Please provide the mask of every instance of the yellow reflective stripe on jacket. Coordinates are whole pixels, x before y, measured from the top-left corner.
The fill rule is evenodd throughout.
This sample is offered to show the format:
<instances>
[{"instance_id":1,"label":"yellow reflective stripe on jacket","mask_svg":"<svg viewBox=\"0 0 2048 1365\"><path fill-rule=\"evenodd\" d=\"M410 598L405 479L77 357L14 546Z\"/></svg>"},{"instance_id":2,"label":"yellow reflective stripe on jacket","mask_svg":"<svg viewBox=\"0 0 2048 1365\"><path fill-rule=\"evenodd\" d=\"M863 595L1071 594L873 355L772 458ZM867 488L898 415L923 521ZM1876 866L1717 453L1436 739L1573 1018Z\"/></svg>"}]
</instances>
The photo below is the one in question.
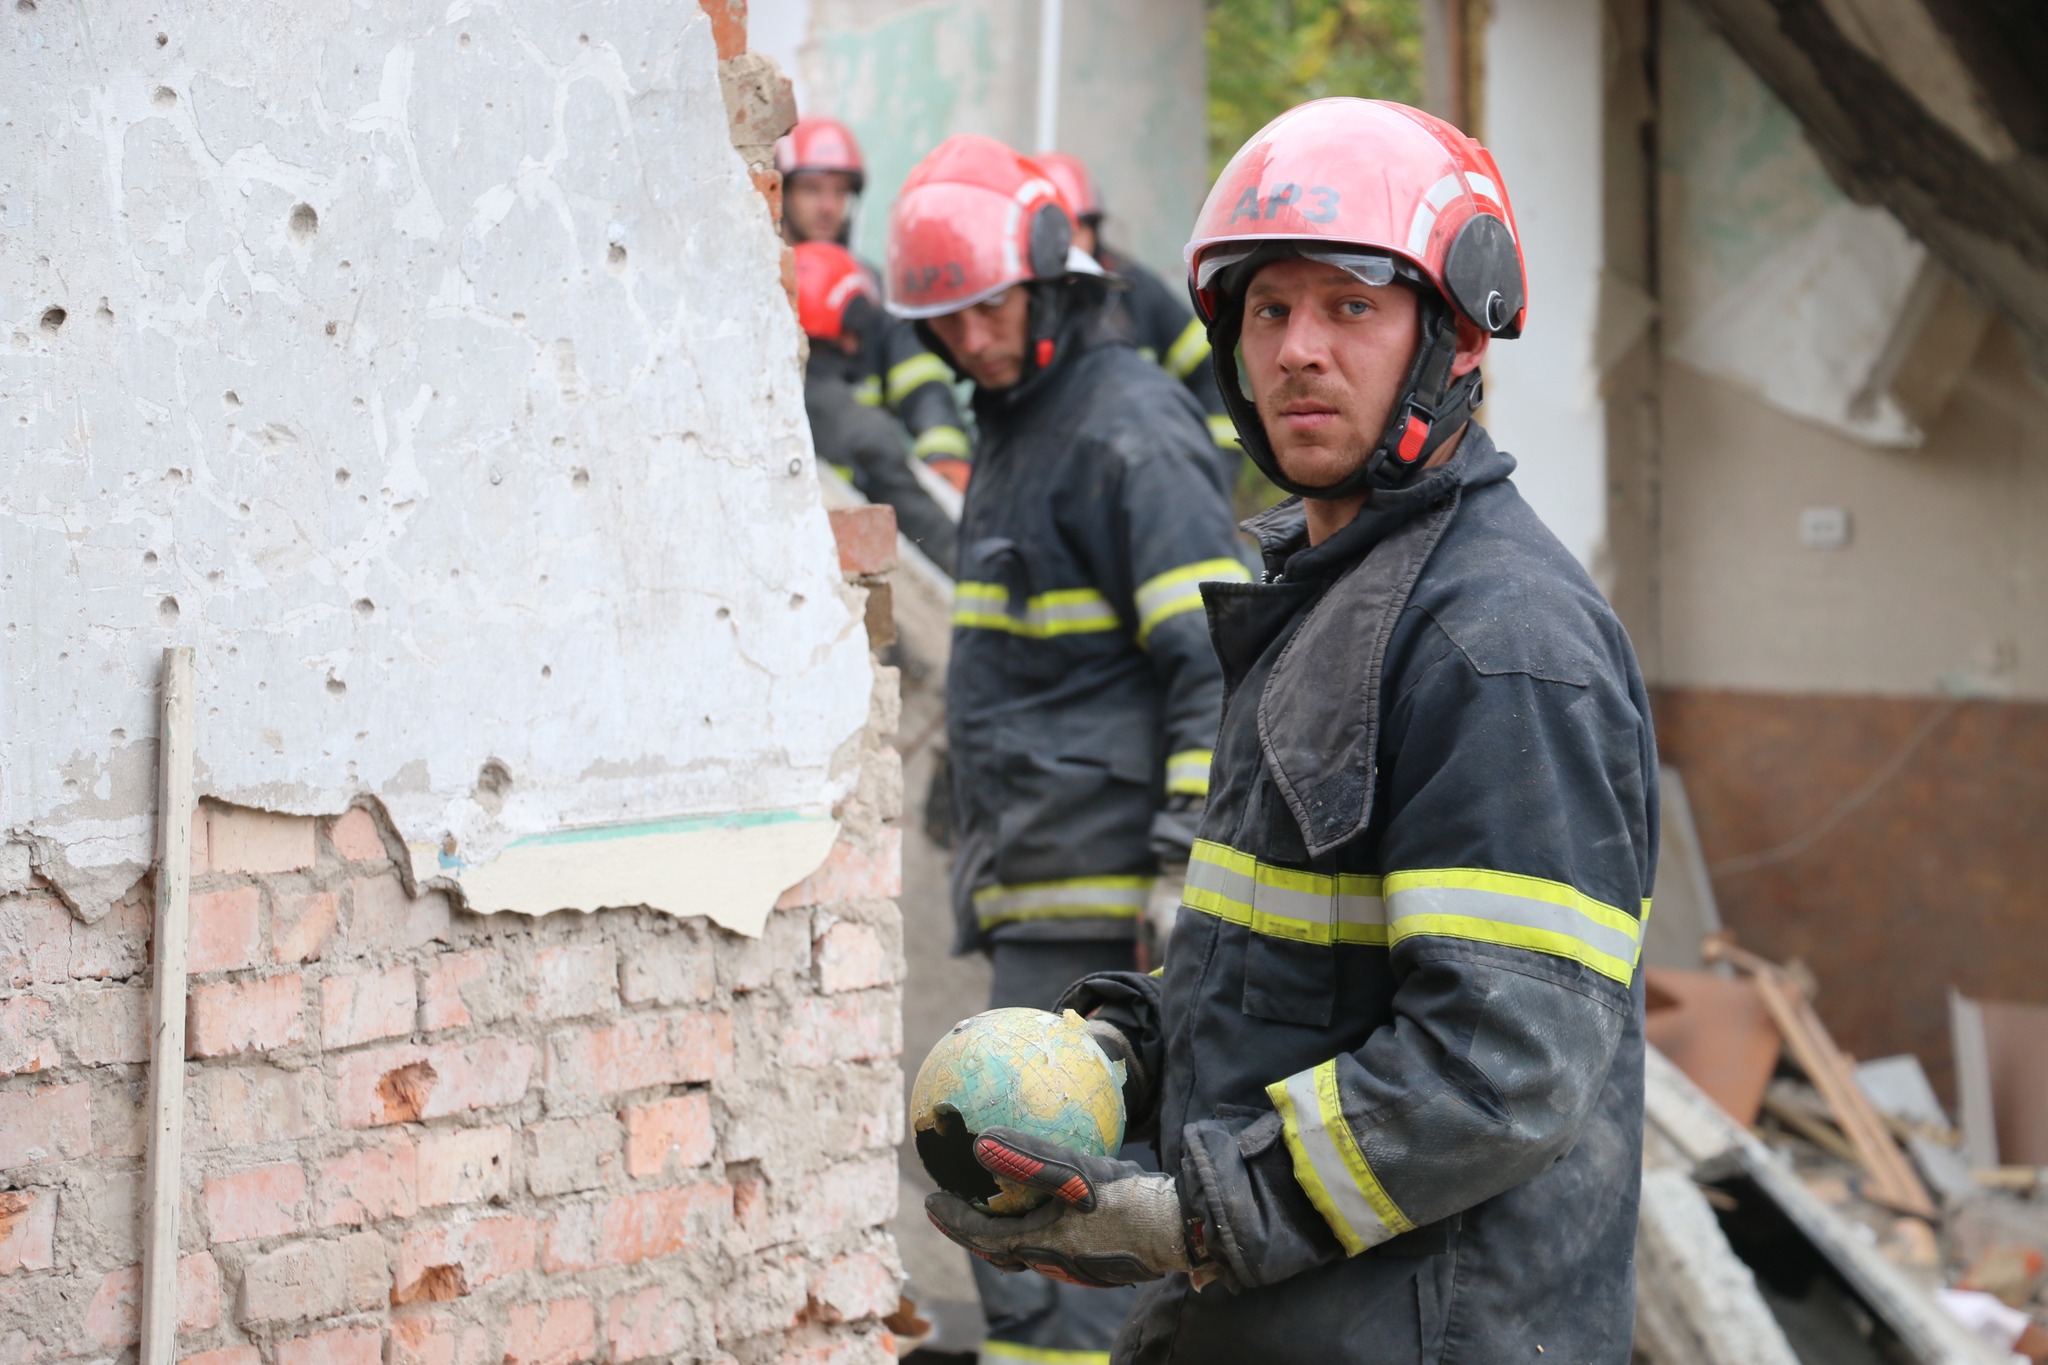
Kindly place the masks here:
<instances>
[{"instance_id":1,"label":"yellow reflective stripe on jacket","mask_svg":"<svg viewBox=\"0 0 2048 1365\"><path fill-rule=\"evenodd\" d=\"M1206 797L1209 791L1213 751L1206 749L1182 751L1169 755L1166 765L1166 790L1171 794L1180 794Z\"/></svg>"},{"instance_id":2,"label":"yellow reflective stripe on jacket","mask_svg":"<svg viewBox=\"0 0 2048 1365\"><path fill-rule=\"evenodd\" d=\"M986 1339L979 1349L979 1365L1109 1365L1112 1356L1109 1351L1042 1347L991 1339Z\"/></svg>"},{"instance_id":3,"label":"yellow reflective stripe on jacket","mask_svg":"<svg viewBox=\"0 0 2048 1365\"><path fill-rule=\"evenodd\" d=\"M1217 445L1226 447L1240 445L1240 439L1233 420L1225 414L1212 414L1207 416L1206 423L1213 442Z\"/></svg>"},{"instance_id":4,"label":"yellow reflective stripe on jacket","mask_svg":"<svg viewBox=\"0 0 2048 1365\"><path fill-rule=\"evenodd\" d=\"M881 381L877 376L869 375L860 380L853 388L853 396L856 402L865 406L876 407L881 405L882 399Z\"/></svg>"},{"instance_id":5,"label":"yellow reflective stripe on jacket","mask_svg":"<svg viewBox=\"0 0 2048 1365\"><path fill-rule=\"evenodd\" d=\"M1322 874L1274 866L1212 841L1197 840L1192 849L1183 896L1184 905L1275 938L1326 945L1340 943L1386 946L1389 942L1379 877L1357 874Z\"/></svg>"},{"instance_id":6,"label":"yellow reflective stripe on jacket","mask_svg":"<svg viewBox=\"0 0 2048 1365\"><path fill-rule=\"evenodd\" d=\"M1385 1191L1366 1160L1340 1107L1335 1059L1270 1085L1266 1090L1282 1122L1297 1181L1349 1255L1354 1255L1415 1227Z\"/></svg>"},{"instance_id":7,"label":"yellow reflective stripe on jacket","mask_svg":"<svg viewBox=\"0 0 2048 1365\"><path fill-rule=\"evenodd\" d=\"M1211 841L1197 841L1191 853L1183 902L1191 908L1269 936L1305 943L1391 945L1418 935L1439 935L1535 951L1574 960L1626 986L1632 981L1642 944L1642 922L1561 882L1474 868L1396 872L1382 878L1360 874L1332 875L1278 867Z\"/></svg>"},{"instance_id":8,"label":"yellow reflective stripe on jacket","mask_svg":"<svg viewBox=\"0 0 2048 1365\"><path fill-rule=\"evenodd\" d=\"M967 435L959 428L947 425L930 427L918 435L912 446L912 454L922 460L941 458L969 459L970 445Z\"/></svg>"},{"instance_id":9,"label":"yellow reflective stripe on jacket","mask_svg":"<svg viewBox=\"0 0 2048 1365\"><path fill-rule=\"evenodd\" d=\"M1136 640L1143 647L1156 626L1173 616L1202 609L1200 586L1205 581L1249 582L1250 571L1236 559L1220 558L1188 564L1149 578L1137 588L1134 601L1140 616Z\"/></svg>"},{"instance_id":10,"label":"yellow reflective stripe on jacket","mask_svg":"<svg viewBox=\"0 0 2048 1365\"><path fill-rule=\"evenodd\" d=\"M1539 951L1574 960L1622 984L1630 984L1640 954L1642 925L1636 918L1581 893L1569 885L1540 878L1475 869L1458 868L1390 873L1384 880L1393 941L1424 933Z\"/></svg>"},{"instance_id":11,"label":"yellow reflective stripe on jacket","mask_svg":"<svg viewBox=\"0 0 2048 1365\"><path fill-rule=\"evenodd\" d=\"M963 581L955 585L952 623L957 627L994 630L1035 639L1121 629L1121 623L1105 597L1095 589L1068 589L1035 595L1028 599L1021 614L1014 612L1009 591L1001 584Z\"/></svg>"},{"instance_id":12,"label":"yellow reflective stripe on jacket","mask_svg":"<svg viewBox=\"0 0 2048 1365\"><path fill-rule=\"evenodd\" d=\"M1002 924L1032 920L1074 918L1135 918L1143 913L1155 879L1141 876L1105 876L1073 878L1014 885L995 884L976 891L972 898L977 920L984 929Z\"/></svg>"},{"instance_id":13,"label":"yellow reflective stripe on jacket","mask_svg":"<svg viewBox=\"0 0 2048 1365\"><path fill-rule=\"evenodd\" d=\"M928 352L920 352L891 366L887 373L887 395L889 404L893 407L903 402L907 397L925 384L935 382L950 384L953 377L952 371L936 356Z\"/></svg>"},{"instance_id":14,"label":"yellow reflective stripe on jacket","mask_svg":"<svg viewBox=\"0 0 2048 1365\"><path fill-rule=\"evenodd\" d=\"M1167 351L1161 365L1176 379L1184 379L1210 355L1211 345L1205 328L1199 319L1191 319Z\"/></svg>"}]
</instances>

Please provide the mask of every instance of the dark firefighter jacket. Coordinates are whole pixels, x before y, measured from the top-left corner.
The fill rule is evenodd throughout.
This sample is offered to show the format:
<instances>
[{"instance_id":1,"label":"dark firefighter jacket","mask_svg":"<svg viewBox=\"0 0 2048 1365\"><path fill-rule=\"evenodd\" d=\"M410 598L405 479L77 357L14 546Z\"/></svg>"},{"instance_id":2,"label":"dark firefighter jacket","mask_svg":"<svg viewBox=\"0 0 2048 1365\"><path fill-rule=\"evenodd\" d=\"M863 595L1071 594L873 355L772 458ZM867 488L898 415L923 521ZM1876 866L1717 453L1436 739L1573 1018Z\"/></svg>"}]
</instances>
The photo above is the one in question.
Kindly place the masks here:
<instances>
[{"instance_id":1,"label":"dark firefighter jacket","mask_svg":"<svg viewBox=\"0 0 2048 1365\"><path fill-rule=\"evenodd\" d=\"M885 407L910 433L912 454L922 461L945 458L970 459L970 444L952 389L955 377L951 369L928 350L912 324L876 309L862 333L860 353L864 366L854 389L857 400L868 407ZM881 295L880 275L864 260L861 264Z\"/></svg>"},{"instance_id":2,"label":"dark firefighter jacket","mask_svg":"<svg viewBox=\"0 0 2048 1365\"><path fill-rule=\"evenodd\" d=\"M1234 488L1242 456L1233 424L1225 411L1210 361L1211 347L1206 328L1195 318L1183 294L1175 293L1158 275L1131 258L1104 246L1099 262L1127 287L1110 295L1111 324L1135 346L1141 355L1158 363L1168 374L1185 385L1201 405L1214 447L1210 457L1225 476L1225 488Z\"/></svg>"},{"instance_id":3,"label":"dark firefighter jacket","mask_svg":"<svg viewBox=\"0 0 2048 1365\"><path fill-rule=\"evenodd\" d=\"M924 488L912 468L903 429L892 416L858 400L863 360L845 355L828 341L813 340L805 374L805 405L816 453L871 501L895 508L899 528L942 570L950 574L955 566L956 536L953 521Z\"/></svg>"},{"instance_id":4,"label":"dark firefighter jacket","mask_svg":"<svg viewBox=\"0 0 2048 1365\"><path fill-rule=\"evenodd\" d=\"M1505 479L1514 463L1475 425L1453 458L1313 549L1293 501L1255 519L1272 581L1204 590L1228 691L1207 812L1160 980L1124 973L1084 978L1062 1002L1120 1024L1155 1082L1131 1097L1134 1119L1157 1122L1160 1154L1222 1275L1198 1294L1181 1275L1151 1286L1117 1346L1116 1361L1197 1365L1262 1358L1365 1365L1489 1365L1526 1359L1626 1365L1630 1354L1643 1095L1642 990L1637 965L1657 840L1654 740L1643 686L1627 636L1596 588Z\"/></svg>"},{"instance_id":5,"label":"dark firefighter jacket","mask_svg":"<svg viewBox=\"0 0 2048 1365\"><path fill-rule=\"evenodd\" d=\"M1202 470L1209 444L1199 408L1184 389L1108 332L1098 311L1071 318L1061 330L1051 365L1009 391L977 391L975 468L960 526L947 714L960 844L953 875L960 952L986 945L992 936L1049 939L1134 936L1156 869L1148 831L1170 794L1205 795L1223 687L1203 617L1200 586L1206 580L1246 580L1223 491Z\"/></svg>"}]
</instances>

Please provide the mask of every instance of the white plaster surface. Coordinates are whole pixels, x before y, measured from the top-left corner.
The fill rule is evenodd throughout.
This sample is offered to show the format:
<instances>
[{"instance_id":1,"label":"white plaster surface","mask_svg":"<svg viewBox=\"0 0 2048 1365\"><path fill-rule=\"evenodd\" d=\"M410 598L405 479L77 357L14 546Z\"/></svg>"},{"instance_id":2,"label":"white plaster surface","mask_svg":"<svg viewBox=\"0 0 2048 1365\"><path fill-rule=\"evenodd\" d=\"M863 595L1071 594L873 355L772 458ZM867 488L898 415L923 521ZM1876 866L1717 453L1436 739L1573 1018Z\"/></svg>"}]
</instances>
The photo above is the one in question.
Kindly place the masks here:
<instances>
[{"instance_id":1,"label":"white plaster surface","mask_svg":"<svg viewBox=\"0 0 2048 1365\"><path fill-rule=\"evenodd\" d=\"M1520 461L1514 481L1553 532L1582 563L1597 570L1604 555L1606 519L1605 415L1596 363L1604 250L1602 223L1602 10L1599 0L1522 0L1497 6L1488 30L1482 139L1496 156L1512 199L1529 277L1529 328L1520 340L1492 345L1485 364L1486 402L1481 418L1500 445Z\"/></svg>"},{"instance_id":2,"label":"white plaster surface","mask_svg":"<svg viewBox=\"0 0 2048 1365\"><path fill-rule=\"evenodd\" d=\"M311 815L375 794L407 842L468 875L516 840L570 828L764 811L830 825L872 686L866 640L820 505L775 237L728 136L707 20L677 0L238 4L75 6L46 2L0 13L0 532L0 824L88 917L129 886L149 860L158 659L167 643L197 647L199 792L240 804ZM634 875L592 881L603 897L731 918L710 878L696 899L657 839Z\"/></svg>"}]
</instances>

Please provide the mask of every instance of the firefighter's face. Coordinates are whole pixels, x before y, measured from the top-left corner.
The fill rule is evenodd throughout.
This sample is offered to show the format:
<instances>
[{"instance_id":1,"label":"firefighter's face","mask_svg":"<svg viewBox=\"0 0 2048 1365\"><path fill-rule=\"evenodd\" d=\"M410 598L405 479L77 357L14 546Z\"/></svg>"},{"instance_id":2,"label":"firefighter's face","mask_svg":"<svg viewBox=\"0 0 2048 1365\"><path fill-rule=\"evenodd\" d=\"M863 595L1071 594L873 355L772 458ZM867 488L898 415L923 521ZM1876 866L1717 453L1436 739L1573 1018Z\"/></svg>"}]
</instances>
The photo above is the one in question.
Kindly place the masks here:
<instances>
[{"instance_id":1,"label":"firefighter's face","mask_svg":"<svg viewBox=\"0 0 2048 1365\"><path fill-rule=\"evenodd\" d=\"M1366 285L1333 264L1292 257L1262 267L1246 291L1241 351L1253 398L1271 446L1288 478L1312 486L1332 485L1364 465L1383 432L1419 346L1418 298L1402 284ZM1474 331L1469 351L1461 328L1459 352L1452 369L1460 375L1479 365L1484 339Z\"/></svg>"},{"instance_id":2,"label":"firefighter's face","mask_svg":"<svg viewBox=\"0 0 2048 1365\"><path fill-rule=\"evenodd\" d=\"M794 242L830 242L839 240L848 218L852 197L852 177L842 172L807 172L790 176L784 184L784 222Z\"/></svg>"},{"instance_id":3,"label":"firefighter's face","mask_svg":"<svg viewBox=\"0 0 2048 1365\"><path fill-rule=\"evenodd\" d=\"M992 390L1007 389L1022 380L1028 337L1030 293L1026 288L1013 286L970 307L930 319L930 327L977 385Z\"/></svg>"}]
</instances>

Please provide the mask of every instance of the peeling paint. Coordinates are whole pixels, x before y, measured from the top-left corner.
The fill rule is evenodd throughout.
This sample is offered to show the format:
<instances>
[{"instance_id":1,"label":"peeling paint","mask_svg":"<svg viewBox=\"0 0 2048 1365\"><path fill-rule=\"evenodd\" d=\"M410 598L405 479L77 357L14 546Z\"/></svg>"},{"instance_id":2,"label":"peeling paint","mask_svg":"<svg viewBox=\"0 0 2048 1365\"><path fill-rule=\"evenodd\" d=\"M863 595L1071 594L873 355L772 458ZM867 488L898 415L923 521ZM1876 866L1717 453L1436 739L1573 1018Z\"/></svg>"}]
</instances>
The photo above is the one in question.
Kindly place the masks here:
<instances>
[{"instance_id":1,"label":"peeling paint","mask_svg":"<svg viewBox=\"0 0 2048 1365\"><path fill-rule=\"evenodd\" d=\"M858 600L840 581L803 420L796 331L779 286L779 246L727 135L709 24L695 7L639 2L586 12L533 0L450 6L441 18L397 3L241 7L205 0L168 17L45 6L9 16L12 75L0 95L0 593L0 829L32 859L83 916L95 917L145 870L151 851L157 658L169 643L198 650L198 790L223 801L298 814L333 813L374 794L408 846L459 849L460 868L418 870L505 909L596 907L630 884L630 902L755 925L781 887L753 889L836 827L827 814L852 781L833 758L864 722L871 680ZM780 821L556 844L558 830L770 812ZM510 889L514 868L545 867L547 891Z\"/></svg>"}]
</instances>

